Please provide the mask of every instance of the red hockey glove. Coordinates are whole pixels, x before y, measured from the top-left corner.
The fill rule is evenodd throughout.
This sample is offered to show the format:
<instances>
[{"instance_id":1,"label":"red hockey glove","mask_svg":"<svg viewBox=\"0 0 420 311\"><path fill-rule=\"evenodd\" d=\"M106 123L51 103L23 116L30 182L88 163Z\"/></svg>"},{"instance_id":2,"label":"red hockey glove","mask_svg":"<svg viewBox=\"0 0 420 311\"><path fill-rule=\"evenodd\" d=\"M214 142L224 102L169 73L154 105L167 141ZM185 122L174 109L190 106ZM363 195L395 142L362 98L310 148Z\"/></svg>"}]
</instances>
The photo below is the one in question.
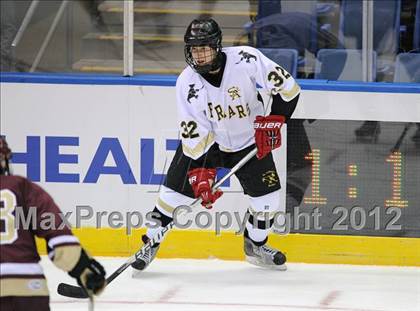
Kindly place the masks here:
<instances>
[{"instance_id":1,"label":"red hockey glove","mask_svg":"<svg viewBox=\"0 0 420 311\"><path fill-rule=\"evenodd\" d=\"M258 159L262 159L273 150L281 146L281 128L285 121L285 117L280 115L270 115L265 117L261 116L257 116L254 122L255 136L255 140L258 151L257 156Z\"/></svg>"},{"instance_id":2,"label":"red hockey glove","mask_svg":"<svg viewBox=\"0 0 420 311\"><path fill-rule=\"evenodd\" d=\"M196 168L188 172L189 182L191 184L194 194L196 198L201 197L202 201L201 203L205 208L210 209L212 208L212 204L224 193L220 190L216 190L215 192L212 192L211 188L214 182L216 175L216 169Z\"/></svg>"}]
</instances>

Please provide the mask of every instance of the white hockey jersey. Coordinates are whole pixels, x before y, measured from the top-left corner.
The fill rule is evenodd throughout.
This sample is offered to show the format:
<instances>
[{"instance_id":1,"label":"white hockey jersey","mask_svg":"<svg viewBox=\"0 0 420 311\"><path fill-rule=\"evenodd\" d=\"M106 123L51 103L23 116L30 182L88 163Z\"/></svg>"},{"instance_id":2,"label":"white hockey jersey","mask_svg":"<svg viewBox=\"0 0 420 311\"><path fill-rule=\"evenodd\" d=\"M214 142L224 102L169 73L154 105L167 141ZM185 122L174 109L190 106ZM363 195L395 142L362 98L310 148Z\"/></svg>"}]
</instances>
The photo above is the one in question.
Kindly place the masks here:
<instances>
[{"instance_id":1,"label":"white hockey jersey","mask_svg":"<svg viewBox=\"0 0 420 311\"><path fill-rule=\"evenodd\" d=\"M213 86L188 66L177 79L176 87L178 115L178 119L181 132L182 145L184 154L192 159L196 159L203 155L216 141L222 151L235 152L243 149L255 143L253 123L257 115L265 115L263 104L257 100L257 94L256 83L269 93L280 94L283 100L289 101L299 94L300 88L291 75L280 66L272 61L255 48L243 46L223 48L223 51L226 55L226 63L220 87Z\"/></svg>"}]
</instances>

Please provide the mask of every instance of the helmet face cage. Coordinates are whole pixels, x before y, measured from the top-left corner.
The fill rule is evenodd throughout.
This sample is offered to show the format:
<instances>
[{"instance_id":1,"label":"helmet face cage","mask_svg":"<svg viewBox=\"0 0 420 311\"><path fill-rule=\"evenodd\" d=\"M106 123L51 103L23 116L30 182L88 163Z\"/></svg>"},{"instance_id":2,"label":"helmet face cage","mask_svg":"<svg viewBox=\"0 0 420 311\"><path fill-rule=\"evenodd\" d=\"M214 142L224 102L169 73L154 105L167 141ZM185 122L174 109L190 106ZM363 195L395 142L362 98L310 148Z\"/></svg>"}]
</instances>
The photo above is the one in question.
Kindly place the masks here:
<instances>
[{"instance_id":1,"label":"helmet face cage","mask_svg":"<svg viewBox=\"0 0 420 311\"><path fill-rule=\"evenodd\" d=\"M190 67L200 74L204 74L216 70L221 66L222 58L222 47L221 43L222 39L222 33L217 23L212 19L204 19L202 20L194 20L188 27L184 37L185 44L184 52L186 61ZM211 63L203 65L199 65L192 55L192 47L196 47L198 46L209 46L215 50L215 56Z\"/></svg>"}]
</instances>

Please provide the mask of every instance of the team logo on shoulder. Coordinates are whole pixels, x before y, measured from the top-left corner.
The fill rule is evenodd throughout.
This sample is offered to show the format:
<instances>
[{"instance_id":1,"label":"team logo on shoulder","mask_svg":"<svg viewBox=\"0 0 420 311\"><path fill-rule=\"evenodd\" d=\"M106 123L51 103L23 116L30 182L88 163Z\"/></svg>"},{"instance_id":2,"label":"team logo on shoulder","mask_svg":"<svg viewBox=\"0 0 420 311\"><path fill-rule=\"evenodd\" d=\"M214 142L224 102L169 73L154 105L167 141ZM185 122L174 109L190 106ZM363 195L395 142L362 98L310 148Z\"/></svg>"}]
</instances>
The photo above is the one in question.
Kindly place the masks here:
<instances>
[{"instance_id":1,"label":"team logo on shoulder","mask_svg":"<svg viewBox=\"0 0 420 311\"><path fill-rule=\"evenodd\" d=\"M196 93L201 89L195 89L195 84L191 84L190 83L189 88L187 99L187 102L190 103L192 102L190 100L194 98L196 99L198 98L198 94Z\"/></svg>"},{"instance_id":2,"label":"team logo on shoulder","mask_svg":"<svg viewBox=\"0 0 420 311\"><path fill-rule=\"evenodd\" d=\"M243 50L242 50L237 54L241 55L241 59L235 64L238 64L244 60L248 63L250 63L251 59L255 61L257 60L256 56L247 52L246 52Z\"/></svg>"},{"instance_id":3,"label":"team logo on shoulder","mask_svg":"<svg viewBox=\"0 0 420 311\"><path fill-rule=\"evenodd\" d=\"M234 99L239 98L241 97L239 93L239 88L234 86L230 88L229 87L228 92L232 100L236 100Z\"/></svg>"},{"instance_id":4,"label":"team logo on shoulder","mask_svg":"<svg viewBox=\"0 0 420 311\"><path fill-rule=\"evenodd\" d=\"M269 187L271 187L276 185L279 183L279 179L277 173L273 170L269 170L271 171L268 171L262 175L262 182L268 186Z\"/></svg>"}]
</instances>

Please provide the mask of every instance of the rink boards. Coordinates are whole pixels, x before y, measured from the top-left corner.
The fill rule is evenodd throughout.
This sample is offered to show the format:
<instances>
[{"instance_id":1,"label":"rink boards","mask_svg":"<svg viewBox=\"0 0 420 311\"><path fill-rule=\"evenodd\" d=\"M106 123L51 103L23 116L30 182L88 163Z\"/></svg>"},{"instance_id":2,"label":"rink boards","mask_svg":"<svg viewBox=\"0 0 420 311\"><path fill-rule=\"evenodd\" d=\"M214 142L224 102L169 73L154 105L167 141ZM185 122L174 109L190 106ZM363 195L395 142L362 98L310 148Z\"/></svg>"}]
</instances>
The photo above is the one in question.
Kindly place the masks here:
<instances>
[{"instance_id":1,"label":"rink boards","mask_svg":"<svg viewBox=\"0 0 420 311\"><path fill-rule=\"evenodd\" d=\"M71 213L69 220L77 227L74 231L91 252L96 255L127 256L137 249L140 234L145 228L138 228L138 212L143 216L153 208L159 188L178 143L178 128L176 114L174 80L80 76L80 77L46 75L4 75L1 84L1 133L6 136L14 152L14 173L25 176L39 183L50 192L64 213ZM420 91L417 85L383 85L367 88L360 84L309 83L302 81L302 98L294 117L302 119L335 120L372 120L396 122L420 122ZM301 262L400 265L420 265L420 238L351 235L317 234L312 234L298 233L285 236L273 235L270 242L286 251L290 261ZM214 223L203 231L193 224L190 229L171 232L159 255L168 258L205 258L242 259L242 239L234 233L239 227L234 221L229 230L223 230L220 237L215 235ZM232 178L223 188L225 194L212 211L212 218L219 211L228 211L243 216L248 204L236 179ZM286 159L285 148L281 149L274 154L281 181L286 180ZM419 216L420 204L411 200L407 210ZM128 221L133 229L130 235L126 234ZM78 211L83 218L75 219ZM195 219L196 211L189 219ZM284 189L281 200L285 201Z\"/></svg>"}]
</instances>

